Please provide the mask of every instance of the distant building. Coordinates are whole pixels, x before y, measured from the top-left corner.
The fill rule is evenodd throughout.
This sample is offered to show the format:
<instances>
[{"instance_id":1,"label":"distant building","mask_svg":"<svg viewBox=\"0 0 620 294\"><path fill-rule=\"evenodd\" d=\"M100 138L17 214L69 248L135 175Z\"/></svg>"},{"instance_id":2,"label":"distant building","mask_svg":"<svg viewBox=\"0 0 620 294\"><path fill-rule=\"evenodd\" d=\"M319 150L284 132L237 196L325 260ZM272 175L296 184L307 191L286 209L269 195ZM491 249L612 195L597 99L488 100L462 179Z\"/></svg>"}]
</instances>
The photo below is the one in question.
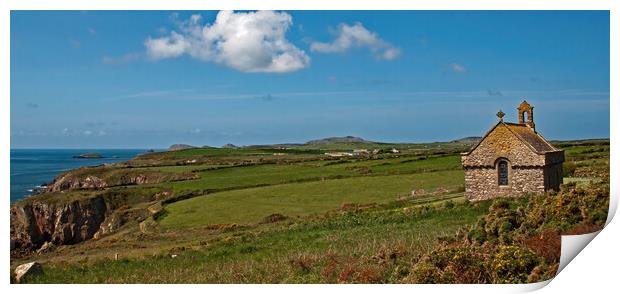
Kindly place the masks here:
<instances>
[{"instance_id":1,"label":"distant building","mask_svg":"<svg viewBox=\"0 0 620 294\"><path fill-rule=\"evenodd\" d=\"M340 157L349 156L353 156L353 154L352 153L344 152L328 152L323 154L332 157Z\"/></svg>"},{"instance_id":2,"label":"distant building","mask_svg":"<svg viewBox=\"0 0 620 294\"><path fill-rule=\"evenodd\" d=\"M462 154L462 163L465 170L465 197L470 200L481 200L499 197L516 197L528 193L542 193L552 190L558 190L563 179L562 166L564 159L564 151L554 147L536 132L533 116L533 107L524 100L518 108L519 123L509 123L503 121L504 113L500 110L497 114L499 120L470 151Z\"/></svg>"},{"instance_id":3,"label":"distant building","mask_svg":"<svg viewBox=\"0 0 620 294\"><path fill-rule=\"evenodd\" d=\"M356 149L354 150L353 151L353 155L357 156L364 155L368 155L369 153L370 152L366 149Z\"/></svg>"}]
</instances>

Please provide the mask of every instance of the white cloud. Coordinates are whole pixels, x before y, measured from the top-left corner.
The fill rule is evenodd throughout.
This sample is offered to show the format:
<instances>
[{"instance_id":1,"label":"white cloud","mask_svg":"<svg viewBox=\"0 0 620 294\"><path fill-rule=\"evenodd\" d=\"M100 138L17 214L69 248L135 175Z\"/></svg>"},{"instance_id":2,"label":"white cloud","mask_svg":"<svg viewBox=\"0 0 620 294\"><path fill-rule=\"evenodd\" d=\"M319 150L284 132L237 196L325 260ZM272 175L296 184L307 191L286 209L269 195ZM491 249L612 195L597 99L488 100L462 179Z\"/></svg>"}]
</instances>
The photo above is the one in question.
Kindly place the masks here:
<instances>
[{"instance_id":1,"label":"white cloud","mask_svg":"<svg viewBox=\"0 0 620 294\"><path fill-rule=\"evenodd\" d=\"M345 23L340 24L336 33L336 37L333 41L328 43L318 42L313 42L310 47L312 52L329 53L341 53L353 48L368 48L374 55L377 59L384 60L392 60L396 58L400 55L400 49L387 42L380 38L376 32L368 31L361 23L357 22L353 25L343 24Z\"/></svg>"},{"instance_id":2,"label":"white cloud","mask_svg":"<svg viewBox=\"0 0 620 294\"><path fill-rule=\"evenodd\" d=\"M190 130L190 133L194 134L198 134L201 133L201 129L197 128L196 129Z\"/></svg>"},{"instance_id":3,"label":"white cloud","mask_svg":"<svg viewBox=\"0 0 620 294\"><path fill-rule=\"evenodd\" d=\"M172 58L177 57L185 53L189 48L190 44L188 40L186 40L184 36L174 31L172 31L169 36L164 37L155 39L148 38L144 45L147 47L147 52L148 56L154 59L159 59Z\"/></svg>"},{"instance_id":4,"label":"white cloud","mask_svg":"<svg viewBox=\"0 0 620 294\"><path fill-rule=\"evenodd\" d=\"M173 31L167 35L159 38L148 38L145 42L148 57L154 60L178 57L184 55L203 61L219 63L243 72L285 73L302 69L309 66L310 58L304 51L298 48L287 40L285 35L292 23L292 17L284 12L263 11L235 13L231 11L220 11L212 24L201 25L202 19L200 15L192 15L188 21L178 22L179 32Z\"/></svg>"},{"instance_id":5,"label":"white cloud","mask_svg":"<svg viewBox=\"0 0 620 294\"><path fill-rule=\"evenodd\" d=\"M89 130L85 130L83 133L83 135L88 136L89 136L93 134L93 132Z\"/></svg>"},{"instance_id":6,"label":"white cloud","mask_svg":"<svg viewBox=\"0 0 620 294\"><path fill-rule=\"evenodd\" d=\"M88 32L92 35L96 35L96 30L93 28L87 28Z\"/></svg>"},{"instance_id":7,"label":"white cloud","mask_svg":"<svg viewBox=\"0 0 620 294\"><path fill-rule=\"evenodd\" d=\"M452 71L459 73L463 73L467 71L467 69L462 65L455 63L453 63L448 66L452 69Z\"/></svg>"},{"instance_id":8,"label":"white cloud","mask_svg":"<svg viewBox=\"0 0 620 294\"><path fill-rule=\"evenodd\" d=\"M101 130L98 132L99 137L100 136L105 136L107 133L105 131Z\"/></svg>"}]
</instances>

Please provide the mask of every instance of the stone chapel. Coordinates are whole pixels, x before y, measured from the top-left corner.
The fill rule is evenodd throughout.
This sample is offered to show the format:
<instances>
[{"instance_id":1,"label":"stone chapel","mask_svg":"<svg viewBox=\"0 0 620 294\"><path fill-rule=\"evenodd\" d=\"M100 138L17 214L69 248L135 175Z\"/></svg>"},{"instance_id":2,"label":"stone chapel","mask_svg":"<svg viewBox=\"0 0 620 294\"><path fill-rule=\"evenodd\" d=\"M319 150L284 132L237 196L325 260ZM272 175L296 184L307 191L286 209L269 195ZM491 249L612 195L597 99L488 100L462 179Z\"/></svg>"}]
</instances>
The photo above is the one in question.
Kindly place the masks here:
<instances>
[{"instance_id":1,"label":"stone chapel","mask_svg":"<svg viewBox=\"0 0 620 294\"><path fill-rule=\"evenodd\" d=\"M497 114L499 120L470 151L462 154L462 162L465 172L465 197L471 201L483 200L498 197L517 197L527 193L540 194L552 190L558 191L563 179L562 164L564 160L564 151L554 147L548 142L536 131L534 122L533 107L524 100L518 107L519 123L503 122L504 113L500 110Z\"/></svg>"}]
</instances>

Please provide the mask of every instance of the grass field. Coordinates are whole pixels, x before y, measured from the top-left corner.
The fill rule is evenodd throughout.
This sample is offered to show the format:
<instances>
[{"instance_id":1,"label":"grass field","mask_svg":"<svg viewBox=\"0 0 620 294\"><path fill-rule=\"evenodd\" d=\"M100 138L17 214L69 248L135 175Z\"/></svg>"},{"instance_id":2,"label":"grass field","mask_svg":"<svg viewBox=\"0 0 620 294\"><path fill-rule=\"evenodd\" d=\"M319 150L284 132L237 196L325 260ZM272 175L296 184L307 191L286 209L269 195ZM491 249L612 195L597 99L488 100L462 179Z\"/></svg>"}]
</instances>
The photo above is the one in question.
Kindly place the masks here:
<instances>
[{"instance_id":1,"label":"grass field","mask_svg":"<svg viewBox=\"0 0 620 294\"><path fill-rule=\"evenodd\" d=\"M431 190L440 187L447 189L455 189L463 185L463 171L457 170L405 175L365 177L319 181L305 183L287 184L223 192L198 197L174 203L166 206L167 215L160 221L164 228L170 229L224 223L237 223L242 224L258 222L268 215L277 213L289 216L300 216L335 209L346 203L382 203L395 200L399 195L408 194L411 190L422 189Z\"/></svg>"},{"instance_id":2,"label":"grass field","mask_svg":"<svg viewBox=\"0 0 620 294\"><path fill-rule=\"evenodd\" d=\"M351 177L404 174L427 172L435 170L455 170L460 169L460 157L452 155L437 157L412 157L372 160L312 161L288 164L265 164L222 168L200 172L198 174L200 178L196 180L192 180L168 183L161 186L179 193L201 189L221 190L257 186L289 183L298 181L319 180L341 177Z\"/></svg>"},{"instance_id":3,"label":"grass field","mask_svg":"<svg viewBox=\"0 0 620 294\"><path fill-rule=\"evenodd\" d=\"M117 214L126 222L115 231L100 238L72 245L59 246L40 254L11 256L11 271L18 264L36 260L44 265L44 273L26 281L34 283L338 283L402 283L416 260L435 246L439 238L451 235L464 226L474 224L480 216L486 213L490 203L485 201L472 204L465 202L462 194L464 181L459 152L466 150L469 145L462 143L401 144L339 143L329 145L293 146L288 149L257 147L232 149L206 148L147 154L127 163L77 171L76 176L94 175L121 185L102 189L81 189L49 193L27 199L23 203L39 200L57 203L110 194ZM602 171L609 169L609 145L605 142L561 142L566 152L565 181L585 185ZM351 157L333 159L323 154L328 151L349 151L354 148L398 148L402 153ZM127 178L138 174L155 176L153 184L123 185ZM132 215L142 215L153 205L162 209L147 219L131 219ZM411 190L426 190L422 196L411 197Z\"/></svg>"}]
</instances>

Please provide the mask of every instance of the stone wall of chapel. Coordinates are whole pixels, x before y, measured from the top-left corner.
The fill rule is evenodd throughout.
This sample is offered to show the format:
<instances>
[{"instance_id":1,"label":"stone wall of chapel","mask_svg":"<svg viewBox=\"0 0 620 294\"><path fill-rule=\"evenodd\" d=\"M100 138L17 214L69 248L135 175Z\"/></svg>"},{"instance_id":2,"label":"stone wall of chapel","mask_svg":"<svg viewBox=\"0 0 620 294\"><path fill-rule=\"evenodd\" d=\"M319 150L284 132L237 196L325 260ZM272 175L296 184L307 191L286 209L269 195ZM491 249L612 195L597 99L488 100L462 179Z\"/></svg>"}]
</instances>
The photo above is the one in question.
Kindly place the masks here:
<instances>
[{"instance_id":1,"label":"stone wall of chapel","mask_svg":"<svg viewBox=\"0 0 620 294\"><path fill-rule=\"evenodd\" d=\"M468 200L473 201L484 200L499 197L519 197L525 194L530 193L540 194L545 192L545 169L541 167L517 167L511 166L509 169L509 184L506 186L500 186L498 183L498 171L496 167L491 168L485 167L471 167L465 169L465 195Z\"/></svg>"}]
</instances>

